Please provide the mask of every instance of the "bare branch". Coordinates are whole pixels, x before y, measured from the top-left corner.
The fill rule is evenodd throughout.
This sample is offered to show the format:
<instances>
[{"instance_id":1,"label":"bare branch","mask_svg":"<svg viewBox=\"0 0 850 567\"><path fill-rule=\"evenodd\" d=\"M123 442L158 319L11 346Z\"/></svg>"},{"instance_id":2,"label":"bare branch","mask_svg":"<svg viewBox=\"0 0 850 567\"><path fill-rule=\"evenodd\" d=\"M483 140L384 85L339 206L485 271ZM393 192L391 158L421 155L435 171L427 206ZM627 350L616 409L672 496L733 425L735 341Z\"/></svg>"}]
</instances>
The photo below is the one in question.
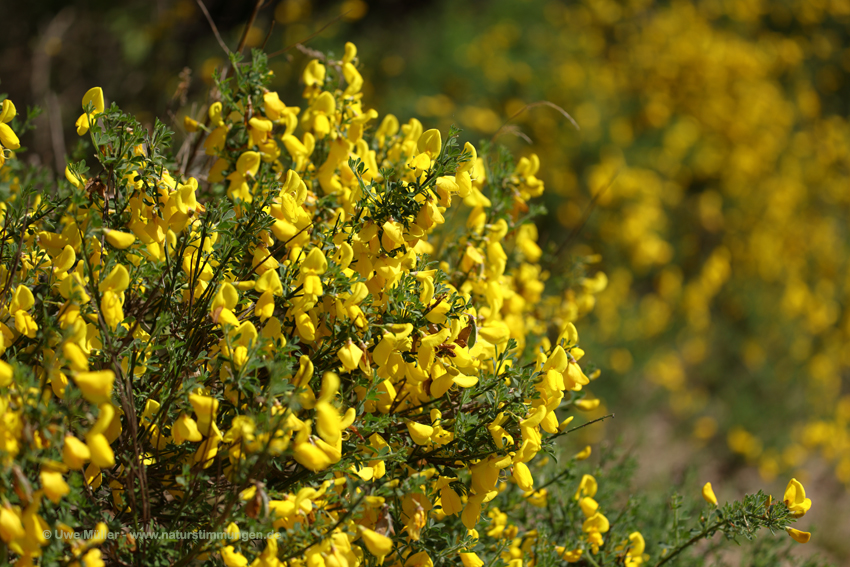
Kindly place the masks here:
<instances>
[{"instance_id":1,"label":"bare branch","mask_svg":"<svg viewBox=\"0 0 850 567\"><path fill-rule=\"evenodd\" d=\"M497 132L493 136L491 139L492 142L501 135L509 123L527 110L541 106L547 106L556 110L569 120L577 130L580 130L578 123L561 107L549 101L544 100L531 103L526 105L507 119Z\"/></svg>"},{"instance_id":2,"label":"bare branch","mask_svg":"<svg viewBox=\"0 0 850 567\"><path fill-rule=\"evenodd\" d=\"M221 47L229 57L230 51L229 49L223 40L209 12L203 2L203 0L195 0L201 9L205 16L213 32L216 39Z\"/></svg>"}]
</instances>

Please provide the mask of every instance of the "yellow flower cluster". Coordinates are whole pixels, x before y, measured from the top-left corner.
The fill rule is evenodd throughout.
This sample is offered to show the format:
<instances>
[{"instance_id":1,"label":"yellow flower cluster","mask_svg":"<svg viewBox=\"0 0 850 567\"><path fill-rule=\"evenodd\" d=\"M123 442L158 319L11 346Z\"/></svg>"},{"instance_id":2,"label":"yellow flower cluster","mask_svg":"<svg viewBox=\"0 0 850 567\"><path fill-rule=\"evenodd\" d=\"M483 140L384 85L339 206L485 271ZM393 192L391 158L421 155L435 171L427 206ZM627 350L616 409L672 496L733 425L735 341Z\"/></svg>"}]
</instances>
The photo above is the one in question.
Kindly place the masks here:
<instances>
[{"instance_id":1,"label":"yellow flower cluster","mask_svg":"<svg viewBox=\"0 0 850 567\"><path fill-rule=\"evenodd\" d=\"M4 165L7 158L6 151L20 148L20 142L16 134L8 124L16 116L17 112L15 107L11 100L5 99L0 107L0 168Z\"/></svg>"},{"instance_id":2,"label":"yellow flower cluster","mask_svg":"<svg viewBox=\"0 0 850 567\"><path fill-rule=\"evenodd\" d=\"M124 144L140 128L127 121L115 134L108 127L123 115L106 107L100 87L86 92L76 129L96 146L104 171L89 178L77 163L64 172L73 188L58 216L14 195L1 206L7 222L15 207L28 207L18 263L0 267L0 288L5 284L0 343L0 465L34 488L3 496L0 536L22 563L34 562L48 546L68 560L98 565L102 541L49 542L42 531L71 529L54 519L63 501L86 507L86 497L111 515L162 525L164 509L191 531L225 525L231 535L258 525L284 534L266 540L264 550L206 542L186 552L197 559L217 552L228 567L288 565L355 567L365 561L364 551L398 566L433 565L427 551L415 547L433 518L456 518L472 535L484 509L510 481L538 501L528 463L570 422L557 412L591 381L582 371L575 320L602 286L584 286L543 302L544 280L534 226L522 223L528 200L544 192L534 154L503 172L468 143L462 147L414 119L405 123L363 107L356 48L348 43L342 60L313 60L303 73L305 109L287 105L260 85L267 76L258 62L233 67L239 90L225 90L203 120L184 121L201 136L210 167L191 178L157 165L156 138ZM596 512L585 529L594 546L602 545L603 516ZM183 518L178 511L209 502L209 516ZM480 566L473 541L459 556L466 567Z\"/></svg>"},{"instance_id":3,"label":"yellow flower cluster","mask_svg":"<svg viewBox=\"0 0 850 567\"><path fill-rule=\"evenodd\" d=\"M784 493L783 501L789 512L790 516L795 518L799 518L805 515L811 507L812 503L810 499L806 497L805 488L796 478L792 478L789 482ZM788 526L786 530L790 537L799 543L808 543L811 537L811 533L795 529ZM702 497L708 503L714 506L718 506L718 501L710 481L702 487Z\"/></svg>"}]
</instances>

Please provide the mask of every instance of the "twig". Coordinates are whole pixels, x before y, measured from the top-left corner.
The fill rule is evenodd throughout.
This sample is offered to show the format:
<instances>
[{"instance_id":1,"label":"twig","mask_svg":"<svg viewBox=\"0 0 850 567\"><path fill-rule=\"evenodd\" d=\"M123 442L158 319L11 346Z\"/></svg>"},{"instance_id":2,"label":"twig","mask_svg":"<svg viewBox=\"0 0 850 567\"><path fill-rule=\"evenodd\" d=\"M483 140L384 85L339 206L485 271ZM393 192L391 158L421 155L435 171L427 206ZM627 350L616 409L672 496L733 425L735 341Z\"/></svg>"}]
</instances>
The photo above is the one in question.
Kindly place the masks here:
<instances>
[{"instance_id":1,"label":"twig","mask_svg":"<svg viewBox=\"0 0 850 567\"><path fill-rule=\"evenodd\" d=\"M272 53L268 55L269 59L282 54L299 45L309 41L318 35L331 25L342 18L352 10L347 11L342 13L328 22L323 26L308 37L290 45L283 49Z\"/></svg>"},{"instance_id":2,"label":"twig","mask_svg":"<svg viewBox=\"0 0 850 567\"><path fill-rule=\"evenodd\" d=\"M275 26L275 20L271 20L271 24L263 43L261 48L264 52L265 51L267 43L271 36Z\"/></svg>"},{"instance_id":3,"label":"twig","mask_svg":"<svg viewBox=\"0 0 850 567\"><path fill-rule=\"evenodd\" d=\"M51 90L47 95L48 114L50 133L56 167L58 172L62 172L66 153L66 148L62 131L62 118L61 109L57 95Z\"/></svg>"},{"instance_id":4,"label":"twig","mask_svg":"<svg viewBox=\"0 0 850 567\"><path fill-rule=\"evenodd\" d=\"M517 126L513 124L509 125L505 124L502 129L502 134L511 134L516 136L524 140L529 144L533 143L532 139L527 135Z\"/></svg>"},{"instance_id":5,"label":"twig","mask_svg":"<svg viewBox=\"0 0 850 567\"><path fill-rule=\"evenodd\" d=\"M622 170L618 169L607 184L593 195L590 201L586 206L582 214L582 219L580 223L567 237L558 247L552 257L557 257L570 242L581 233L587 222L598 200L615 182Z\"/></svg>"},{"instance_id":6,"label":"twig","mask_svg":"<svg viewBox=\"0 0 850 567\"><path fill-rule=\"evenodd\" d=\"M65 157L66 149L62 132L60 107L57 96L50 87L51 61L53 51L51 47L56 42L60 42L67 31L74 23L75 13L73 8L68 7L61 10L53 17L39 39L38 45L34 51L31 78L31 87L35 98L43 100L48 111L46 116L48 124L47 130L35 129L36 145L43 146L49 138L57 173L61 176L65 166Z\"/></svg>"},{"instance_id":7,"label":"twig","mask_svg":"<svg viewBox=\"0 0 850 567\"><path fill-rule=\"evenodd\" d=\"M540 106L547 106L555 109L569 120L577 130L580 130L578 123L561 107L549 101L544 100L531 103L526 105L507 119L503 125L496 132L491 139L491 144L499 136L510 122L527 110Z\"/></svg>"},{"instance_id":8,"label":"twig","mask_svg":"<svg viewBox=\"0 0 850 567\"><path fill-rule=\"evenodd\" d=\"M580 429L586 427L595 423L603 421L608 418L614 418L615 414L614 413L595 419L571 429L560 432L553 436L549 439L554 439L567 434L571 433Z\"/></svg>"},{"instance_id":9,"label":"twig","mask_svg":"<svg viewBox=\"0 0 850 567\"><path fill-rule=\"evenodd\" d=\"M608 418L614 418L615 414L612 413L593 420L581 425L574 428L570 429L565 432L567 434L575 431L595 423L603 421Z\"/></svg>"},{"instance_id":10,"label":"twig","mask_svg":"<svg viewBox=\"0 0 850 567\"><path fill-rule=\"evenodd\" d=\"M683 551L692 545L696 543L705 537L711 532L720 528L727 523L727 520L723 520L707 528L690 539L670 554L660 560L655 567L659 567L670 561L677 556Z\"/></svg>"},{"instance_id":11,"label":"twig","mask_svg":"<svg viewBox=\"0 0 850 567\"><path fill-rule=\"evenodd\" d=\"M205 16L213 32L216 39L221 47L225 52L229 56L231 52L222 38L218 30L216 25L202 0L195 0L201 9Z\"/></svg>"},{"instance_id":12,"label":"twig","mask_svg":"<svg viewBox=\"0 0 850 567\"><path fill-rule=\"evenodd\" d=\"M237 53L241 53L247 41L248 35L260 10L265 6L265 0L257 0L251 15L246 25L236 50Z\"/></svg>"}]
</instances>

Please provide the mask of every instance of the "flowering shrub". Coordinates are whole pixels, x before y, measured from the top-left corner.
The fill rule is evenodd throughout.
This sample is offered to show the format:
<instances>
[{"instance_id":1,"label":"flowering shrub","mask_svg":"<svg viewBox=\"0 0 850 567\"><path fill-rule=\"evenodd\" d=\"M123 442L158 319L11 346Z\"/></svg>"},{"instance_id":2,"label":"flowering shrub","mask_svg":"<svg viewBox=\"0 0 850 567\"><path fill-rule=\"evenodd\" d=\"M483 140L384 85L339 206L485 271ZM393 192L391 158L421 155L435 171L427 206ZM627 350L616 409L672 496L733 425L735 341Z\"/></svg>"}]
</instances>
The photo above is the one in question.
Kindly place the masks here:
<instances>
[{"instance_id":1,"label":"flowering shrub","mask_svg":"<svg viewBox=\"0 0 850 567\"><path fill-rule=\"evenodd\" d=\"M637 508L600 493L597 478L569 466L552 473L557 438L566 435L575 410L591 410L600 403L586 389L599 372L583 372L579 334L571 321L596 285L580 277L569 290L546 290L530 200L543 192L536 155L515 160L502 148L458 144L456 129L444 134L363 107L356 47L347 43L342 59L312 60L303 73L305 107L288 106L269 90L266 57L257 50L248 63L233 55L205 115L185 119L197 136L174 156L170 131L159 121L149 131L93 88L85 94L75 130L86 142L59 183L14 159L3 171L0 360L0 536L4 558L19 565L185 565L196 562L243 566L355 567L361 565L509 564L513 567L583 561L591 565L640 565L648 560L646 541L635 522ZM760 493L720 508L709 486L696 535L684 542L677 521L674 542L655 556L663 564L715 532L751 537L761 528L784 529L799 542L809 538L789 525L812 505L794 479L780 503ZM11 151L19 144L9 124L16 108L5 100L0 141ZM624 511L612 522L605 516L619 507ZM570 462L587 458L589 447Z\"/></svg>"}]
</instances>

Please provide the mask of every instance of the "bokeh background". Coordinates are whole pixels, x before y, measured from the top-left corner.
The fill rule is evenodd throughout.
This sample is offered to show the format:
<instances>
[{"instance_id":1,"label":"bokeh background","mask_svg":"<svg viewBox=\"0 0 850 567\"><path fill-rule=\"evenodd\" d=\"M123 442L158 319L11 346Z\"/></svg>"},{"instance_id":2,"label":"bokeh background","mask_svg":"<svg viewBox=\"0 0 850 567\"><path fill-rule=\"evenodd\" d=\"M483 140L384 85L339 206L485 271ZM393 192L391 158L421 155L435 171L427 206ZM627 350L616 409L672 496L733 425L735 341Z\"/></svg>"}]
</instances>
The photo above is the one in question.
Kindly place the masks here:
<instances>
[{"instance_id":1,"label":"bokeh background","mask_svg":"<svg viewBox=\"0 0 850 567\"><path fill-rule=\"evenodd\" d=\"M338 1L278 0L266 2L246 32L255 2L209 0L204 3L224 42L233 50L245 32L247 47L265 47L273 56L274 86L286 102L300 100L298 79L312 49L341 53L345 40L358 44L366 102L405 119L417 115L427 128L458 124L472 143L494 138L524 155L539 154L548 214L537 223L552 281L576 258L601 258L591 266L606 289L576 313L583 347L602 374L594 390L605 403L589 417L615 412L616 418L584 431L577 443L622 443L641 460L639 484L664 489L694 466L701 481L711 480L721 499L763 487L780 493L790 475L799 478L811 493L816 531L812 547L841 562L850 560L850 306L850 0L701 0L694 2L635 0ZM44 108L36 130L23 138L28 158L62 171L75 139L72 126L85 90L100 85L109 98L147 123L159 116L183 137L182 116L199 112L215 68L227 60L196 0L0 2L0 86L22 109L28 104ZM546 100L574 116L580 131L550 105L525 106Z\"/></svg>"}]
</instances>

